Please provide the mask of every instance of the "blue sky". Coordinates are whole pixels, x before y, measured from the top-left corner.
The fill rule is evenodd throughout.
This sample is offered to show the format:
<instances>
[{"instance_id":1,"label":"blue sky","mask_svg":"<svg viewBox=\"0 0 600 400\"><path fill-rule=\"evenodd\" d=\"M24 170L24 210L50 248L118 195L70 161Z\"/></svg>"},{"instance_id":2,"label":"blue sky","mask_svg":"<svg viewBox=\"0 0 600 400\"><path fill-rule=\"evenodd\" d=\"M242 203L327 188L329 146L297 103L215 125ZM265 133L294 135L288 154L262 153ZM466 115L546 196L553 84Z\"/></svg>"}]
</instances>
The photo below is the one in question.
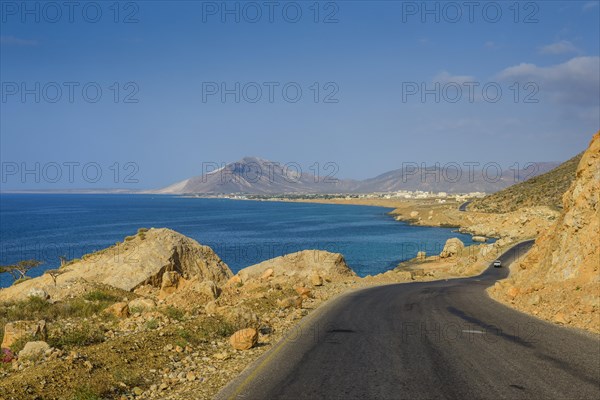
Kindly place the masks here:
<instances>
[{"instance_id":1,"label":"blue sky","mask_svg":"<svg viewBox=\"0 0 600 400\"><path fill-rule=\"evenodd\" d=\"M272 21L264 2L228 2L227 7L240 13L226 14L221 2L167 2L155 1L79 3L71 17L62 2L29 2L25 11L21 2L1 2L0 67L2 86L0 139L4 189L90 187L157 188L201 173L203 162L230 162L249 155L306 166L334 161L339 167L338 177L361 179L400 167L403 162L496 162L508 166L517 162L566 160L583 149L600 125L599 1L497 2L481 2L471 11L463 3L429 2L396 2L339 1L335 2L273 2ZM23 168L40 170L39 183L35 173L20 175ZM232 92L221 98L222 84ZM72 164L73 180L67 177Z\"/></svg>"}]
</instances>

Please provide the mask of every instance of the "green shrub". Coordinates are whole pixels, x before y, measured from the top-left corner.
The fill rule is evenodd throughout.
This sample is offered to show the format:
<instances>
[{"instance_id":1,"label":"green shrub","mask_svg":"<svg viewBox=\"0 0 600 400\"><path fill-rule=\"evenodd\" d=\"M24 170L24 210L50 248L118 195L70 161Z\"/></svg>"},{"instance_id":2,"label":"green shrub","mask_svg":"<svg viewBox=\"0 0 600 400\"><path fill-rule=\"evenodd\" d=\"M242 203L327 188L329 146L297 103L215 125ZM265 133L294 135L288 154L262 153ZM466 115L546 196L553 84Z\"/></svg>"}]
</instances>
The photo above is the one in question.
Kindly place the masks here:
<instances>
[{"instance_id":1,"label":"green shrub","mask_svg":"<svg viewBox=\"0 0 600 400\"><path fill-rule=\"evenodd\" d=\"M116 296L112 294L102 290L95 290L88 293L87 293L83 296L85 300L91 301L110 302L115 302L120 299Z\"/></svg>"},{"instance_id":2,"label":"green shrub","mask_svg":"<svg viewBox=\"0 0 600 400\"><path fill-rule=\"evenodd\" d=\"M159 325L158 321L156 319L152 318L145 322L146 329L151 330L157 329Z\"/></svg>"},{"instance_id":3,"label":"green shrub","mask_svg":"<svg viewBox=\"0 0 600 400\"><path fill-rule=\"evenodd\" d=\"M203 322L200 327L200 331L207 337L217 336L226 337L231 335L236 332L236 327L232 324L222 318L218 317L211 317L204 321Z\"/></svg>"},{"instance_id":4,"label":"green shrub","mask_svg":"<svg viewBox=\"0 0 600 400\"><path fill-rule=\"evenodd\" d=\"M129 308L130 315L131 314L135 314L139 313L141 314L144 310L144 308L140 306L136 306L138 307L133 307Z\"/></svg>"},{"instance_id":5,"label":"green shrub","mask_svg":"<svg viewBox=\"0 0 600 400\"><path fill-rule=\"evenodd\" d=\"M183 311L172 306L167 306L167 307L160 310L163 314L171 319L173 319L177 321L181 321L184 319L184 315Z\"/></svg>"}]
</instances>

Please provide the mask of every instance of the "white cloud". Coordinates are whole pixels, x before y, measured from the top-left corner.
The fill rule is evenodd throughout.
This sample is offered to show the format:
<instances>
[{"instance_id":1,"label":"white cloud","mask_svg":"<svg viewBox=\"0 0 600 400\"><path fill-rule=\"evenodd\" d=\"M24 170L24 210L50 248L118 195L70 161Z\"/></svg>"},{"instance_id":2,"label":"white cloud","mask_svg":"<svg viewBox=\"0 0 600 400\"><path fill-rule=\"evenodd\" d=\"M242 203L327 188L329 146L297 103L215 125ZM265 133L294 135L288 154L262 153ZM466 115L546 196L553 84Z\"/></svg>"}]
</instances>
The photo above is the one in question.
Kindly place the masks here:
<instances>
[{"instance_id":1,"label":"white cloud","mask_svg":"<svg viewBox=\"0 0 600 400\"><path fill-rule=\"evenodd\" d=\"M599 3L598 1L588 1L583 5L582 9L585 11L598 7Z\"/></svg>"},{"instance_id":2,"label":"white cloud","mask_svg":"<svg viewBox=\"0 0 600 400\"><path fill-rule=\"evenodd\" d=\"M582 57L573 58L567 62L545 67L541 67L534 64L524 63L504 69L497 75L500 80L523 83L532 82L538 85L540 97L545 96L562 105L568 105L599 108L600 104L600 57Z\"/></svg>"},{"instance_id":3,"label":"white cloud","mask_svg":"<svg viewBox=\"0 0 600 400\"><path fill-rule=\"evenodd\" d=\"M0 36L0 44L3 45L25 46L34 46L38 44L38 42L34 40L31 40L19 38L12 36Z\"/></svg>"},{"instance_id":4,"label":"white cloud","mask_svg":"<svg viewBox=\"0 0 600 400\"><path fill-rule=\"evenodd\" d=\"M539 48L539 53L542 54L555 55L571 53L578 53L581 51L569 41L565 40L560 40L560 41L547 45L543 46Z\"/></svg>"},{"instance_id":5,"label":"white cloud","mask_svg":"<svg viewBox=\"0 0 600 400\"><path fill-rule=\"evenodd\" d=\"M451 75L446 71L442 71L433 78L433 82L439 82L444 84L447 83L453 83L462 84L466 82L475 82L475 76L463 75Z\"/></svg>"}]
</instances>

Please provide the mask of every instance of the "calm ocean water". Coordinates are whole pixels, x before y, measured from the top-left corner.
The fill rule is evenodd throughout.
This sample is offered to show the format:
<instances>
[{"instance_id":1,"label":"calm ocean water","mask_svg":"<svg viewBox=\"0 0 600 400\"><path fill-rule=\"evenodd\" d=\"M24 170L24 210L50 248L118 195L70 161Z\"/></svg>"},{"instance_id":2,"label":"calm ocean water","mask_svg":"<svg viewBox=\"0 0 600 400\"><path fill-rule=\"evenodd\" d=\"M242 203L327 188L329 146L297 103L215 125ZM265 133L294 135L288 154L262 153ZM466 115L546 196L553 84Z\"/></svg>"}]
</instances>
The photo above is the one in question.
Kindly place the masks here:
<instances>
[{"instance_id":1,"label":"calm ocean water","mask_svg":"<svg viewBox=\"0 0 600 400\"><path fill-rule=\"evenodd\" d=\"M361 276L383 272L394 267L398 262L415 257L418 250L424 250L431 254L439 252L448 238L459 237L466 243L471 244L470 236L456 233L450 229L409 226L396 221L386 213L391 209L376 207L290 203L183 198L174 196L126 195L2 194L0 198L0 263L4 265L31 258L43 260L44 264L31 272L30 276L38 276L46 269L56 268L59 264L59 256L64 255L68 258L78 258L87 253L107 247L133 234L141 227L168 227L212 247L234 272L263 260L305 249L320 249L342 253L350 266ZM0 274L0 288L9 285L13 280L6 274Z\"/></svg>"}]
</instances>

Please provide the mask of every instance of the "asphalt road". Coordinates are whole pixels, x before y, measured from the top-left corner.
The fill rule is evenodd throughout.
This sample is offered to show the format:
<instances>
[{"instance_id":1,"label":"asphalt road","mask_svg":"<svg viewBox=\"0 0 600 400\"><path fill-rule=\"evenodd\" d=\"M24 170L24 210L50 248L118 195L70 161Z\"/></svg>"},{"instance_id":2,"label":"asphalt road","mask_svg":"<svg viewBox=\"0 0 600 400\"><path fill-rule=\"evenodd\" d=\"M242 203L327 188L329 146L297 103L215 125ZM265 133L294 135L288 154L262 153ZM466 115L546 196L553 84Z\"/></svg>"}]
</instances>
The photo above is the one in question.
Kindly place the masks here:
<instances>
[{"instance_id":1,"label":"asphalt road","mask_svg":"<svg viewBox=\"0 0 600 400\"><path fill-rule=\"evenodd\" d=\"M517 312L490 299L484 289L508 274L507 266L519 252L524 253L532 244L527 242L508 251L501 256L505 268L488 268L482 275L472 278L382 286L353 292L339 298L315 311L295 331L262 356L218 394L217 399L478 399L600 399L600 341L597 337L547 323Z\"/></svg>"},{"instance_id":2,"label":"asphalt road","mask_svg":"<svg viewBox=\"0 0 600 400\"><path fill-rule=\"evenodd\" d=\"M467 201L463 203L459 206L459 211L465 212L466 211L468 206L471 202L472 201Z\"/></svg>"}]
</instances>

